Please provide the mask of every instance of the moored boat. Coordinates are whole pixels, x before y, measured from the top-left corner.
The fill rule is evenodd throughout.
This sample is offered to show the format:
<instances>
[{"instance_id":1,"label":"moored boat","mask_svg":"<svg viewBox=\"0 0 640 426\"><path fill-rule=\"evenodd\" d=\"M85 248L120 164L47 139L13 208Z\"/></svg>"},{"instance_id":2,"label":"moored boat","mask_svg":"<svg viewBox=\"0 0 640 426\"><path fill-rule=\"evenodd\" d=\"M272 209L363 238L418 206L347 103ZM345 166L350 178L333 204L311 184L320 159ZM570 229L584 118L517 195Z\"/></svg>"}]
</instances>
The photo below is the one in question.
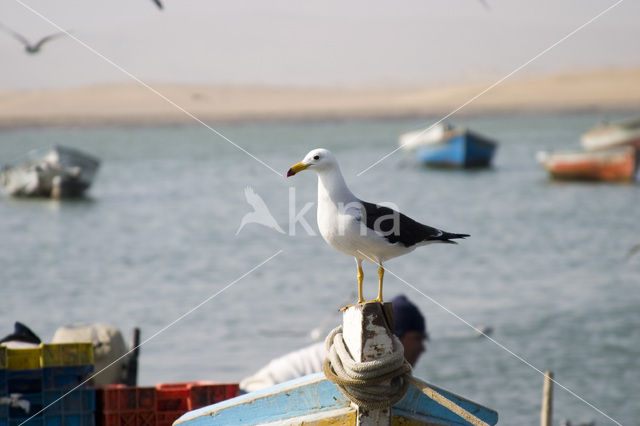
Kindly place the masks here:
<instances>
[{"instance_id":1,"label":"moored boat","mask_svg":"<svg viewBox=\"0 0 640 426\"><path fill-rule=\"evenodd\" d=\"M75 149L57 145L51 148L31 151L21 160L12 165L5 165L0 172L0 183L8 195L22 197L37 197L68 198L82 196L91 184L99 166L99 160L90 155Z\"/></svg>"},{"instance_id":2,"label":"moored boat","mask_svg":"<svg viewBox=\"0 0 640 426\"><path fill-rule=\"evenodd\" d=\"M336 385L325 378L323 373L317 373L234 398L187 413L174 422L174 426L208 426L219 424L356 424L357 410L348 398L344 396ZM498 412L434 386L425 383L419 388L411 384L404 398L392 407L391 424L432 425L468 425L472 424L495 425L498 421Z\"/></svg>"},{"instance_id":3,"label":"moored boat","mask_svg":"<svg viewBox=\"0 0 640 426\"><path fill-rule=\"evenodd\" d=\"M616 181L625 182L633 181L636 173L638 157L636 150L632 147L624 147L615 149L596 151L584 151L580 150L568 151L545 151L537 153L537 159L553 178L565 180L578 180L607 181L612 182Z\"/></svg>"},{"instance_id":4,"label":"moored boat","mask_svg":"<svg viewBox=\"0 0 640 426\"><path fill-rule=\"evenodd\" d=\"M412 151L421 146L426 145L435 144L453 137L456 129L450 123L440 122L426 129L411 131L402 134L399 138L398 143L401 148L408 151Z\"/></svg>"},{"instance_id":5,"label":"moored boat","mask_svg":"<svg viewBox=\"0 0 640 426\"><path fill-rule=\"evenodd\" d=\"M582 134L581 139L581 143L584 148L588 150L596 150L607 149L624 146L633 146L640 150L640 117L637 118L611 123L599 125Z\"/></svg>"},{"instance_id":6,"label":"moored boat","mask_svg":"<svg viewBox=\"0 0 640 426\"><path fill-rule=\"evenodd\" d=\"M346 307L343 312L343 324L332 331L325 340L327 353L322 372L309 375L259 390L187 413L174 422L174 426L205 426L221 424L336 424L369 425L375 424L448 425L495 425L498 420L498 412L413 377L410 364L404 357L404 348L397 337L393 335L390 327L393 311L390 303L366 302Z\"/></svg>"},{"instance_id":7,"label":"moored boat","mask_svg":"<svg viewBox=\"0 0 640 426\"><path fill-rule=\"evenodd\" d=\"M497 146L496 142L486 137L465 128L457 128L448 124L440 123L429 130L408 132L400 136L399 145L404 149L415 152L417 160L424 165L439 167L472 168L490 166L493 157Z\"/></svg>"}]
</instances>

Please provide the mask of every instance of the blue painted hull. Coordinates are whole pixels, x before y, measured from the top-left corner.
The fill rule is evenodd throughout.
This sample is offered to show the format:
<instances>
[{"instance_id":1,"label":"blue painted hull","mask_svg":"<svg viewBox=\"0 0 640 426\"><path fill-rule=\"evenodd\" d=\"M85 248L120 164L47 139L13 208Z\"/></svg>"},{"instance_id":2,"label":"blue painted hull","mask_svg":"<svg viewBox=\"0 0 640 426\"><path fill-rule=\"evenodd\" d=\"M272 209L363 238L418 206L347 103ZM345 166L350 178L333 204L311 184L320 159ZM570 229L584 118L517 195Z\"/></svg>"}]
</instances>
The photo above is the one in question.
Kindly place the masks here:
<instances>
[{"instance_id":1,"label":"blue painted hull","mask_svg":"<svg viewBox=\"0 0 640 426\"><path fill-rule=\"evenodd\" d=\"M347 424L355 424L355 411L350 402L335 385L324 378L324 374L320 373L287 382L186 413L175 422L173 426L198 426L260 424L279 421L283 424ZM443 424L457 426L466 426L472 424L411 385L405 397L392 408L392 415L399 424ZM450 403L465 410L488 425L496 425L499 413L439 388L432 387Z\"/></svg>"},{"instance_id":2,"label":"blue painted hull","mask_svg":"<svg viewBox=\"0 0 640 426\"><path fill-rule=\"evenodd\" d=\"M490 166L497 144L490 140L471 132L467 131L454 136L448 140L435 144L419 146L416 150L417 160L425 165L441 167L472 168L479 167L486 167Z\"/></svg>"}]
</instances>

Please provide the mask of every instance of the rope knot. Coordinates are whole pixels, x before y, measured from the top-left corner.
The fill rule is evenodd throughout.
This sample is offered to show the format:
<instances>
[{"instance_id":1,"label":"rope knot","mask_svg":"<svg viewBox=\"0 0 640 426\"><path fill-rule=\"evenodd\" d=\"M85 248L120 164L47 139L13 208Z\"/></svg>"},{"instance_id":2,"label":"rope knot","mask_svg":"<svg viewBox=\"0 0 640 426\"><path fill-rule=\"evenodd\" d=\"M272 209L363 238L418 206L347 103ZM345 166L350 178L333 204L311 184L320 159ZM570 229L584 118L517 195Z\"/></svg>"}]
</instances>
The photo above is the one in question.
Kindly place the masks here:
<instances>
[{"instance_id":1,"label":"rope knot","mask_svg":"<svg viewBox=\"0 0 640 426\"><path fill-rule=\"evenodd\" d=\"M350 400L361 407L369 409L380 409L390 407L402 399L407 392L411 375L411 365L405 360L402 344L396 336L392 334L393 342L393 352L370 361L356 362L344 343L341 325L330 332L325 341L327 356L323 364L323 371L328 380L336 384L343 394Z\"/></svg>"}]
</instances>

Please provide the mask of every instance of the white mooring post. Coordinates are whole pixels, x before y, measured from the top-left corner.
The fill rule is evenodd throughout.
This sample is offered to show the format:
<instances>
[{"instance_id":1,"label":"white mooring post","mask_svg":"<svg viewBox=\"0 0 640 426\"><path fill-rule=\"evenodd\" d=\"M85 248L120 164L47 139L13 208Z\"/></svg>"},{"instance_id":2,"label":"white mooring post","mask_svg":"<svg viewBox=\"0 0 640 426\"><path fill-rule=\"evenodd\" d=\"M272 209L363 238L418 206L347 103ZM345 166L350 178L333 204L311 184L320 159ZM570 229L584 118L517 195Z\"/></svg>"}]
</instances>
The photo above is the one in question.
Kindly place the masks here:
<instances>
[{"instance_id":1,"label":"white mooring post","mask_svg":"<svg viewBox=\"0 0 640 426\"><path fill-rule=\"evenodd\" d=\"M380 304L374 302L353 305L343 312L343 338L347 348L356 362L370 361L379 358L380 356L393 353L392 323L393 319L393 312L391 303ZM391 425L391 407L383 409L373 410L357 407L357 425L367 426L372 425Z\"/></svg>"},{"instance_id":2,"label":"white mooring post","mask_svg":"<svg viewBox=\"0 0 640 426\"><path fill-rule=\"evenodd\" d=\"M541 417L540 426L552 426L553 386L553 372L549 371L545 371L542 400L541 413Z\"/></svg>"}]
</instances>

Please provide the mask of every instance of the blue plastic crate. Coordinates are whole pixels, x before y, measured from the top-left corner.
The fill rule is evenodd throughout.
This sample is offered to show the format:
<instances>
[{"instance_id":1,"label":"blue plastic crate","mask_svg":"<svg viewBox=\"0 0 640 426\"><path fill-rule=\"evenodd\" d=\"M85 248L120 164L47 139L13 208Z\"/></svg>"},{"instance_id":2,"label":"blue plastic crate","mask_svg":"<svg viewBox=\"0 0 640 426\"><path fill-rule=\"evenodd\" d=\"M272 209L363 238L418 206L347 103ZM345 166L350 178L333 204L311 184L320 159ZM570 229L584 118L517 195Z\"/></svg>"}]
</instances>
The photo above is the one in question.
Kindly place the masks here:
<instances>
[{"instance_id":1,"label":"blue plastic crate","mask_svg":"<svg viewBox=\"0 0 640 426\"><path fill-rule=\"evenodd\" d=\"M67 415L44 416L43 421L43 426L95 426L95 415L92 413L85 413L87 414Z\"/></svg>"},{"instance_id":2,"label":"blue plastic crate","mask_svg":"<svg viewBox=\"0 0 640 426\"><path fill-rule=\"evenodd\" d=\"M40 412L43 407L43 398L42 393L32 393L30 394L10 394L11 402L8 407L9 407L8 414L10 419L19 418L27 418Z\"/></svg>"},{"instance_id":3,"label":"blue plastic crate","mask_svg":"<svg viewBox=\"0 0 640 426\"><path fill-rule=\"evenodd\" d=\"M0 369L0 398L8 396L7 369ZM8 411L9 407L5 404L0 404L0 426L7 426Z\"/></svg>"},{"instance_id":4,"label":"blue plastic crate","mask_svg":"<svg viewBox=\"0 0 640 426\"><path fill-rule=\"evenodd\" d=\"M93 371L93 365L87 365L85 366L57 367L49 367L41 368L42 372L43 390L69 390L74 388L84 382L90 375Z\"/></svg>"},{"instance_id":5,"label":"blue plastic crate","mask_svg":"<svg viewBox=\"0 0 640 426\"><path fill-rule=\"evenodd\" d=\"M0 397L8 394L8 383L7 379L8 375L8 370L6 369L0 369Z\"/></svg>"},{"instance_id":6,"label":"blue plastic crate","mask_svg":"<svg viewBox=\"0 0 640 426\"><path fill-rule=\"evenodd\" d=\"M45 416L50 416L62 414L79 414L94 413L96 406L95 388L80 388L71 392L58 390L52 391L43 391L43 403L46 408Z\"/></svg>"},{"instance_id":7,"label":"blue plastic crate","mask_svg":"<svg viewBox=\"0 0 640 426\"><path fill-rule=\"evenodd\" d=\"M25 418L10 418L8 424L8 426L19 426L26 421L26 423L22 426L44 426L43 418L41 417L35 417L31 419L27 420L29 418L27 417Z\"/></svg>"},{"instance_id":8,"label":"blue plastic crate","mask_svg":"<svg viewBox=\"0 0 640 426\"><path fill-rule=\"evenodd\" d=\"M17 393L28 394L42 392L42 373L41 369L29 369L27 370L6 370L7 374L7 394Z\"/></svg>"}]
</instances>

